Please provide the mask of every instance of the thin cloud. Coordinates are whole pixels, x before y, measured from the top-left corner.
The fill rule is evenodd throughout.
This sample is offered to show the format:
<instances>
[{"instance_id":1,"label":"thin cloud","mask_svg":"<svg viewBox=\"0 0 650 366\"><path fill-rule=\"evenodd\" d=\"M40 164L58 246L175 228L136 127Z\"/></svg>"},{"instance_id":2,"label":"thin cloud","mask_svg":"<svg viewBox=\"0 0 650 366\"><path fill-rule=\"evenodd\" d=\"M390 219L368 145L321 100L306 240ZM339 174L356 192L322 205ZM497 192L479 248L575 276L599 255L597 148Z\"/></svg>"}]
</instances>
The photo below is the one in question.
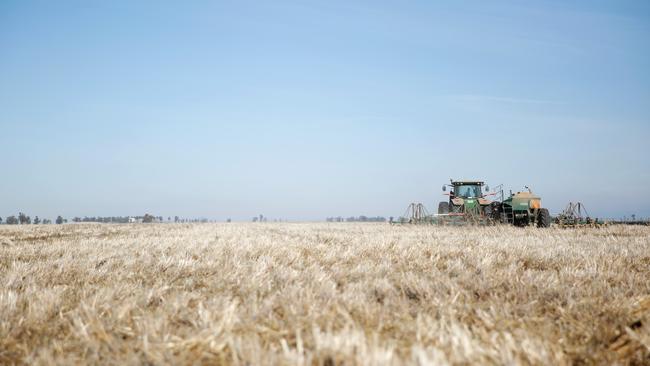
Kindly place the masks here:
<instances>
[{"instance_id":1,"label":"thin cloud","mask_svg":"<svg viewBox=\"0 0 650 366\"><path fill-rule=\"evenodd\" d=\"M551 104L564 104L560 102L552 100L540 99L525 98L502 96L487 95L475 94L456 94L452 95L448 95L447 97L453 100L465 102L478 102L497 103L520 104L548 105Z\"/></svg>"}]
</instances>

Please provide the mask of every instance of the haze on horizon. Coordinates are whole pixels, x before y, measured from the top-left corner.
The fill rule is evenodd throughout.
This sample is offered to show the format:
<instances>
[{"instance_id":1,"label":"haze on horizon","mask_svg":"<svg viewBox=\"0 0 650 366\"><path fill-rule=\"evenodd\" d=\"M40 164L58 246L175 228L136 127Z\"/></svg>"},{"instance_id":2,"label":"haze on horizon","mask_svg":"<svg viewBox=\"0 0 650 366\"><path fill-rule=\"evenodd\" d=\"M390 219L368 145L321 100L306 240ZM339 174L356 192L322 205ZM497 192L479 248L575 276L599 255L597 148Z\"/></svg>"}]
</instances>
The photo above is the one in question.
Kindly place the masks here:
<instances>
[{"instance_id":1,"label":"haze on horizon","mask_svg":"<svg viewBox=\"0 0 650 366\"><path fill-rule=\"evenodd\" d=\"M198 1L168 4L152 1L77 2L3 1L0 5L0 218L20 212L47 218L81 216L154 215L246 220L261 213L272 219L321 220L329 216L399 216L410 202L423 202L432 212L443 197L440 187L451 178L483 179L491 186L503 183L507 189L521 190L526 184L542 197L544 205L556 214L570 201L582 201L594 217L650 216L650 3L646 1L435 2L339 1Z\"/></svg>"}]
</instances>

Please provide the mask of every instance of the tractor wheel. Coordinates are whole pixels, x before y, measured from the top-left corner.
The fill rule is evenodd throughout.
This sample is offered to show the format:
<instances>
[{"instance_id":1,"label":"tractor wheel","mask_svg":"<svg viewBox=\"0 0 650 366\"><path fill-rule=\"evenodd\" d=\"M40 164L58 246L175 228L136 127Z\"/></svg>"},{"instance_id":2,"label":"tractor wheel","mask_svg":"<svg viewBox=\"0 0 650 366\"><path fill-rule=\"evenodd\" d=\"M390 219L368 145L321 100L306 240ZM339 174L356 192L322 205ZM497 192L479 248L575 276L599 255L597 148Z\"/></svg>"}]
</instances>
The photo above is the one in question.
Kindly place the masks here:
<instances>
[{"instance_id":1,"label":"tractor wheel","mask_svg":"<svg viewBox=\"0 0 650 366\"><path fill-rule=\"evenodd\" d=\"M502 209L500 205L495 203L492 203L490 206L490 210L492 215L492 219L498 222L502 222L503 221L501 215L502 217Z\"/></svg>"},{"instance_id":2,"label":"tractor wheel","mask_svg":"<svg viewBox=\"0 0 650 366\"><path fill-rule=\"evenodd\" d=\"M482 207L483 215L488 218L491 218L493 214L491 205L487 205Z\"/></svg>"},{"instance_id":3,"label":"tractor wheel","mask_svg":"<svg viewBox=\"0 0 650 366\"><path fill-rule=\"evenodd\" d=\"M546 228L550 227L551 223L551 218L548 209L544 208L540 208L538 213L537 222L537 226L542 228Z\"/></svg>"},{"instance_id":4,"label":"tractor wheel","mask_svg":"<svg viewBox=\"0 0 650 366\"><path fill-rule=\"evenodd\" d=\"M449 203L447 202L440 202L438 208L438 214L448 214L449 212Z\"/></svg>"}]
</instances>

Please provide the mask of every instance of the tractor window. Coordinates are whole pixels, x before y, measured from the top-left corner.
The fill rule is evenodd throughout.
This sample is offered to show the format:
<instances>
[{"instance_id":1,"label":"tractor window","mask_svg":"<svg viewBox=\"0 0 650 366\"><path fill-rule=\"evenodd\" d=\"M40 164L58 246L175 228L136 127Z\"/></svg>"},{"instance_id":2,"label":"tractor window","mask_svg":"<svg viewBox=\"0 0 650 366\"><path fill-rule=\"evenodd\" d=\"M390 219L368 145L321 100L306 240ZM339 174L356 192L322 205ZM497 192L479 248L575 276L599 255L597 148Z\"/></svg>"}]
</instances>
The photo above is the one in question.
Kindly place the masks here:
<instances>
[{"instance_id":1,"label":"tractor window","mask_svg":"<svg viewBox=\"0 0 650 366\"><path fill-rule=\"evenodd\" d=\"M479 185L460 185L462 186L457 186L455 187L454 192L455 196L460 197L481 197L481 189Z\"/></svg>"}]
</instances>

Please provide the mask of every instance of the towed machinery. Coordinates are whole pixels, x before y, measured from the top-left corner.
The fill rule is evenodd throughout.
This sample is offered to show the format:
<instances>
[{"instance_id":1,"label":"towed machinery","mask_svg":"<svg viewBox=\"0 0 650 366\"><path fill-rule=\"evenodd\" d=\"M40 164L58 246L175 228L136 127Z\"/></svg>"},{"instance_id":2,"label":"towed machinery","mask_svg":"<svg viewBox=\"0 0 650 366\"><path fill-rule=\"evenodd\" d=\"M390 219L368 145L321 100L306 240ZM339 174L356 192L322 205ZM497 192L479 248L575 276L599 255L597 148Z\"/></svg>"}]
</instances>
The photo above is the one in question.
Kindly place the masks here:
<instances>
[{"instance_id":1,"label":"towed machinery","mask_svg":"<svg viewBox=\"0 0 650 366\"><path fill-rule=\"evenodd\" d=\"M550 227L551 223L551 218L548 209L541 207L541 198L537 196L526 186L527 192L523 192L511 193L509 197L501 202L494 204L493 216L498 217L501 222L512 224L516 226L524 226L533 225L544 228Z\"/></svg>"},{"instance_id":2,"label":"towed machinery","mask_svg":"<svg viewBox=\"0 0 650 366\"><path fill-rule=\"evenodd\" d=\"M555 219L555 223L561 227L579 227L583 226L600 227L606 225L605 223L597 218L593 219L589 216L585 207L581 202L575 202L577 203L570 202L567 206Z\"/></svg>"}]
</instances>

